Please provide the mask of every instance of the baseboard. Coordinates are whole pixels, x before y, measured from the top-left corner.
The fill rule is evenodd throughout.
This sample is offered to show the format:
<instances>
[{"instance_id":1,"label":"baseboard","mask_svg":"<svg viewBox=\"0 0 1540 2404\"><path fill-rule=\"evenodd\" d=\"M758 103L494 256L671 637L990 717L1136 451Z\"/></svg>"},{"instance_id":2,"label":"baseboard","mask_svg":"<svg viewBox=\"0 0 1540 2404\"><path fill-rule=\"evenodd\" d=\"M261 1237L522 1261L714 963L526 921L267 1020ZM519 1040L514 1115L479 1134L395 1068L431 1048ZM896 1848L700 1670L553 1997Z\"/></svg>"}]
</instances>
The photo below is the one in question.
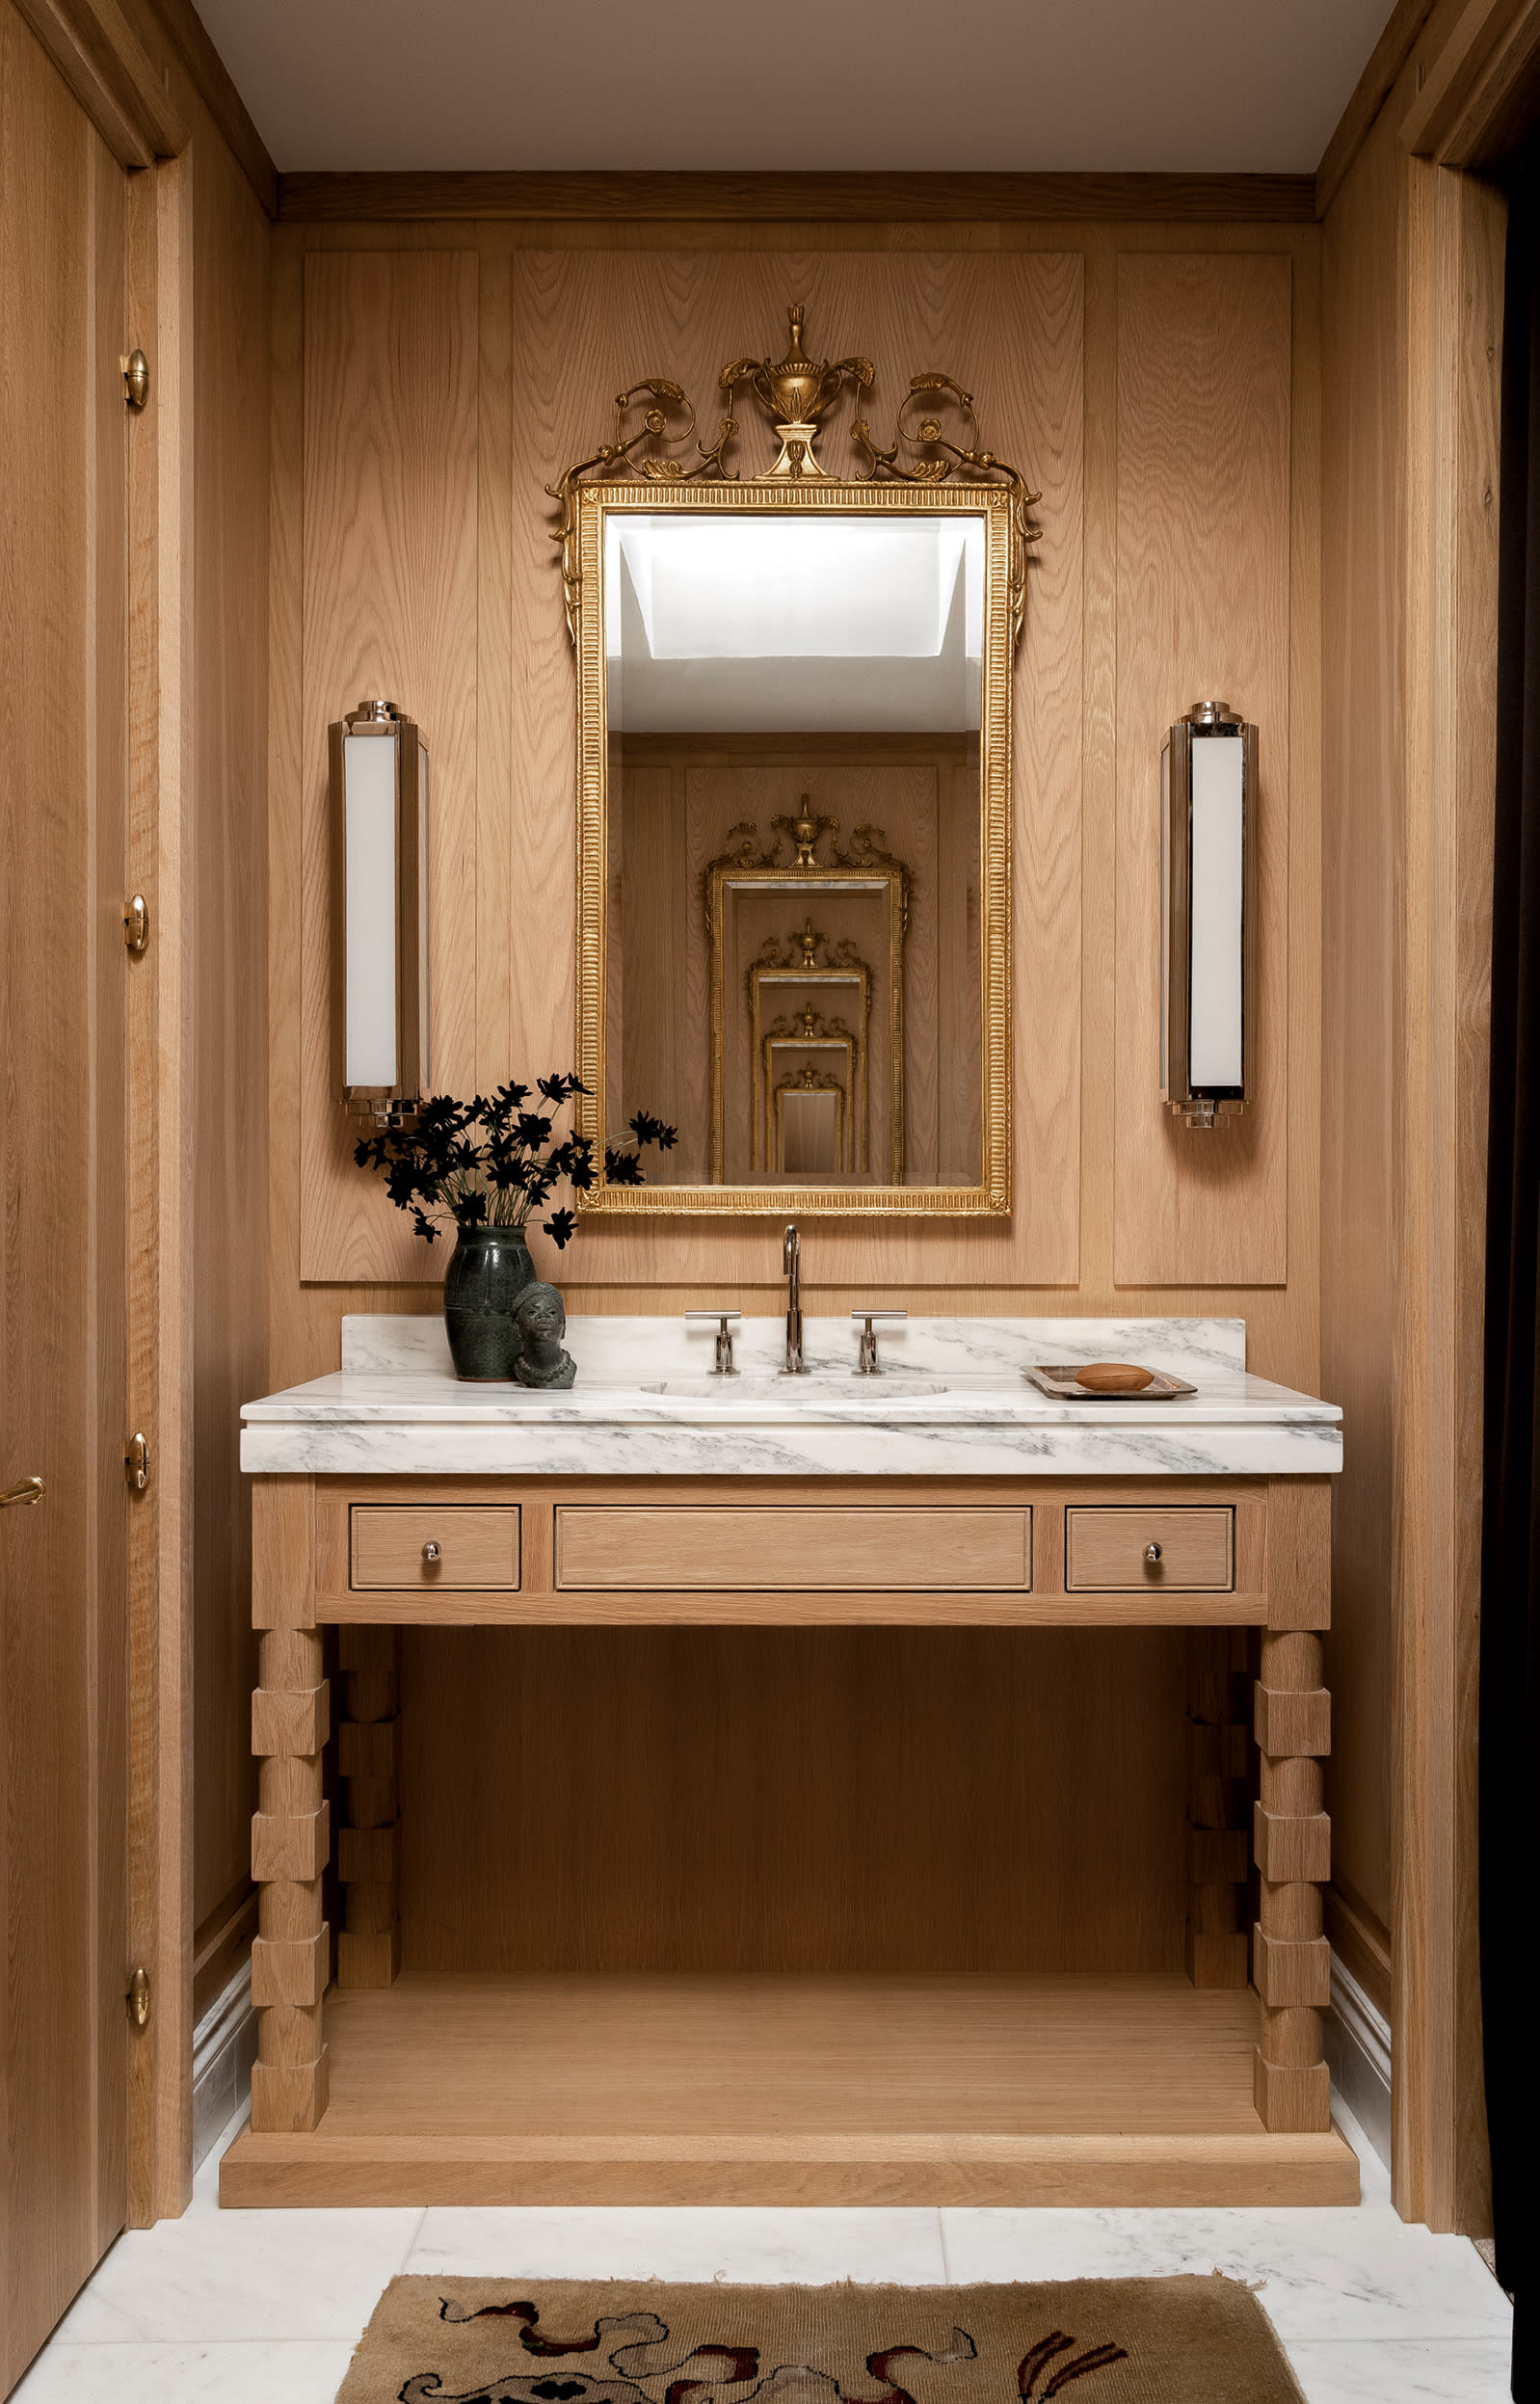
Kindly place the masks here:
<instances>
[{"instance_id":1,"label":"baseboard","mask_svg":"<svg viewBox=\"0 0 1540 2404\"><path fill-rule=\"evenodd\" d=\"M1391 2029L1387 2020L1334 1952L1331 1972L1331 2004L1323 2019L1324 2049L1334 2083L1387 2168L1391 2159Z\"/></svg>"},{"instance_id":2,"label":"baseboard","mask_svg":"<svg viewBox=\"0 0 1540 2404\"><path fill-rule=\"evenodd\" d=\"M256 2053L256 2016L252 2000L251 1963L249 1956L195 2028L193 2062L193 2157L196 2170L250 2094L252 2065Z\"/></svg>"}]
</instances>

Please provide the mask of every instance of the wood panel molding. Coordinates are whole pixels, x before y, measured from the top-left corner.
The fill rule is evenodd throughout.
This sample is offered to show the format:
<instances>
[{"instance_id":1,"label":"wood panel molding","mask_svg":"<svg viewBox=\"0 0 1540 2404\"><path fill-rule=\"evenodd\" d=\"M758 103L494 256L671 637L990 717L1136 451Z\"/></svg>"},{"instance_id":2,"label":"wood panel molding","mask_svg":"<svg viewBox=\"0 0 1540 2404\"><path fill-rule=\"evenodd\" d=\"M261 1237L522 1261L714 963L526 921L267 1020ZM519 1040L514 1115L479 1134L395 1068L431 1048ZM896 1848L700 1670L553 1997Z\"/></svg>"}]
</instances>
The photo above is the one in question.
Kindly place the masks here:
<instances>
[{"instance_id":1,"label":"wood panel molding","mask_svg":"<svg viewBox=\"0 0 1540 2404\"><path fill-rule=\"evenodd\" d=\"M1305 1098L1308 1059L1289 1057L1291 404L1293 354L1290 262L1287 256L1156 255L1128 252L1118 262L1117 647L1116 1280L1135 1286L1285 1283L1288 1274L1288 1169L1290 1103ZM1185 1129L1159 1101L1159 751L1167 727L1197 699L1224 699L1261 727L1260 870L1256 1095L1242 1117L1206 1134Z\"/></svg>"},{"instance_id":2,"label":"wood panel molding","mask_svg":"<svg viewBox=\"0 0 1540 2404\"><path fill-rule=\"evenodd\" d=\"M139 0L180 62L231 153L246 175L270 220L279 214L279 173L223 60L210 38L192 0Z\"/></svg>"},{"instance_id":3,"label":"wood panel molding","mask_svg":"<svg viewBox=\"0 0 1540 2404\"><path fill-rule=\"evenodd\" d=\"M1498 155L1520 131L1519 120L1540 66L1540 0L1466 0L1436 56L1426 63L1425 74L1401 121L1401 140L1408 150L1447 166L1466 168Z\"/></svg>"},{"instance_id":4,"label":"wood panel molding","mask_svg":"<svg viewBox=\"0 0 1540 2404\"><path fill-rule=\"evenodd\" d=\"M16 0L16 5L59 68L66 84L119 163L129 169L148 168L156 159L176 156L186 145L187 131L149 56L117 0Z\"/></svg>"},{"instance_id":5,"label":"wood panel molding","mask_svg":"<svg viewBox=\"0 0 1540 2404\"><path fill-rule=\"evenodd\" d=\"M1402 71L1435 6L1435 0L1397 0L1320 160L1314 179L1315 216L1324 219Z\"/></svg>"},{"instance_id":6,"label":"wood panel molding","mask_svg":"<svg viewBox=\"0 0 1540 2404\"><path fill-rule=\"evenodd\" d=\"M859 173L486 172L292 173L279 177L279 215L283 222L411 223L429 220L651 221L735 220L771 223L1015 222L1024 221L1307 223L1316 215L1315 178L1289 174Z\"/></svg>"}]
</instances>

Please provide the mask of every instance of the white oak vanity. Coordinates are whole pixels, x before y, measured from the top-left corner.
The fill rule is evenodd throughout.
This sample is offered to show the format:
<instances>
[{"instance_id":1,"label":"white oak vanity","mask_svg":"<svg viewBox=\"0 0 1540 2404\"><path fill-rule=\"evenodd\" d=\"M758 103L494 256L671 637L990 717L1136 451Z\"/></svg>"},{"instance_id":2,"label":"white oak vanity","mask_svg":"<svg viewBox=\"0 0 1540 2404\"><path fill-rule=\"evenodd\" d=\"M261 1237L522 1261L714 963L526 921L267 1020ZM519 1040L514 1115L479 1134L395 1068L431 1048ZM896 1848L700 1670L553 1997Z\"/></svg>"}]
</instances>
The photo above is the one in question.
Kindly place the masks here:
<instances>
[{"instance_id":1,"label":"white oak vanity","mask_svg":"<svg viewBox=\"0 0 1540 2404\"><path fill-rule=\"evenodd\" d=\"M579 1384L567 1394L456 1383L437 1319L345 1321L342 1372L247 1407L242 1457L254 1478L253 1619L263 1635L252 1729L262 1776L252 1861L262 1899L252 1984L262 2021L251 2125L223 2161L225 2203L1352 2203L1357 2162L1331 2124L1319 2022L1330 1981L1318 1889L1330 1872L1320 1763L1330 1745L1319 1640L1329 1614L1330 1478L1341 1465L1337 1408L1246 1375L1240 1322L916 1321L882 1341L887 1379L859 1378L848 1322L806 1322L807 1377L779 1377L780 1322L744 1322L735 1378L713 1376L709 1332L664 1320L572 1320ZM1024 1652L1069 1628L1152 1644L1156 1685L1183 1647L1182 1682L1135 1803L1150 1891L1125 1877L1115 1913L1076 1860L1102 1811L1110 1766L1091 1750L1057 1764L1046 1817L1020 1831L1024 1898L1028 1851L1061 1848L1059 1967L1006 1976L943 1965L926 1972L799 1967L796 1945L723 1937L718 1968L565 1970L537 1844L483 1871L485 1908L522 1910L541 1968L485 1968L474 1900L445 1938L431 1902L477 1829L455 1805L488 1743L471 1683L459 1694L465 1747L415 1748L404 1631L592 1628L617 1642L686 1626L748 1630L995 1628ZM1113 1356L1167 1368L1198 1388L1177 1402L1053 1402L1024 1381L1025 1363ZM679 1911L734 1798L690 1791L690 1763L660 1744L658 1777L696 1816L694 1850L655 1859L638 1921ZM850 1808L900 1819L916 1804L903 1726L871 1727ZM788 1723L751 1763L757 1821L783 1831L810 1769Z\"/></svg>"}]
</instances>

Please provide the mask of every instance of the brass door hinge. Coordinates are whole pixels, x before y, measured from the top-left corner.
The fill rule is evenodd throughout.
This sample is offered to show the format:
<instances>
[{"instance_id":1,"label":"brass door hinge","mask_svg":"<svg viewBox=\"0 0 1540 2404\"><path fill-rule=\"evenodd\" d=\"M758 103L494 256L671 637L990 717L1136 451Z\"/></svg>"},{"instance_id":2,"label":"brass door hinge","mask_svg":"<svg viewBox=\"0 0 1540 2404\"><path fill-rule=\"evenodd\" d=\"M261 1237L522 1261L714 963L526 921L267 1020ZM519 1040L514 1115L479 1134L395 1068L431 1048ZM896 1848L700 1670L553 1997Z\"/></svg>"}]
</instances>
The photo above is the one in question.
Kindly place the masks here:
<instances>
[{"instance_id":1,"label":"brass door hinge","mask_svg":"<svg viewBox=\"0 0 1540 2404\"><path fill-rule=\"evenodd\" d=\"M143 2031L149 2019L151 1995L149 1975L143 1965L135 1968L130 1977L125 1997L128 2014L136 2030Z\"/></svg>"},{"instance_id":2,"label":"brass door hinge","mask_svg":"<svg viewBox=\"0 0 1540 2404\"><path fill-rule=\"evenodd\" d=\"M123 914L124 938L127 948L136 955L142 955L146 948L149 933L149 914L147 901L144 895L136 893L129 900Z\"/></svg>"},{"instance_id":3,"label":"brass door hinge","mask_svg":"<svg viewBox=\"0 0 1540 2404\"><path fill-rule=\"evenodd\" d=\"M148 1483L150 1463L148 1440L142 1431L137 1431L130 1437L124 1462L126 1479L131 1490L137 1493L145 1492Z\"/></svg>"},{"instance_id":4,"label":"brass door hinge","mask_svg":"<svg viewBox=\"0 0 1540 2404\"><path fill-rule=\"evenodd\" d=\"M143 410L147 400L149 387L149 365L143 349L136 347L130 355L120 357L119 362L123 380L125 401L128 407L136 412Z\"/></svg>"}]
</instances>

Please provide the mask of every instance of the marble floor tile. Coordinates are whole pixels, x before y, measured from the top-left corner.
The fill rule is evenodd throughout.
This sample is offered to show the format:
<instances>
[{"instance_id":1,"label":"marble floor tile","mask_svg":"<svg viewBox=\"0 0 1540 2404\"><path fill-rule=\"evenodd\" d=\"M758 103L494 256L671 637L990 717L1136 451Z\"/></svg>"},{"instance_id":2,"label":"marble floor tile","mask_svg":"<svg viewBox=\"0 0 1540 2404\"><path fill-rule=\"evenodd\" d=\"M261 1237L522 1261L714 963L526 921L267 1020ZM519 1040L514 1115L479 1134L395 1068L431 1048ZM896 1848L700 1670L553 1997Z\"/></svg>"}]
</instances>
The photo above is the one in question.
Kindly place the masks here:
<instances>
[{"instance_id":1,"label":"marble floor tile","mask_svg":"<svg viewBox=\"0 0 1540 2404\"><path fill-rule=\"evenodd\" d=\"M1403 2223L1391 2205L1387 2175L1357 2126L1340 2112L1339 2121L1363 2163L1363 2199L1357 2207L1271 2209L948 2210L941 2214L949 2273L953 2283L1222 2272L1257 2285L1263 2305L1285 2339L1489 2339L1507 2343L1512 2309L1469 2240Z\"/></svg>"},{"instance_id":2,"label":"marble floor tile","mask_svg":"<svg viewBox=\"0 0 1540 2404\"><path fill-rule=\"evenodd\" d=\"M356 2341L385 2285L403 2266L423 2217L420 2209L220 2210L217 2200L218 2158L234 2125L199 2170L190 2209L179 2219L120 2235L61 2325L57 2343L198 2345L201 2342L272 2338Z\"/></svg>"},{"instance_id":3,"label":"marble floor tile","mask_svg":"<svg viewBox=\"0 0 1540 2404\"><path fill-rule=\"evenodd\" d=\"M167 2344L78 2344L56 2339L44 2350L13 2394L11 2404L332 2404L351 2359L352 2343L287 2341Z\"/></svg>"},{"instance_id":4,"label":"marble floor tile","mask_svg":"<svg viewBox=\"0 0 1540 2404\"><path fill-rule=\"evenodd\" d=\"M1510 2404L1509 2348L1505 2339L1418 2341L1307 2341L1290 2343L1286 2349L1309 2404Z\"/></svg>"},{"instance_id":5,"label":"marble floor tile","mask_svg":"<svg viewBox=\"0 0 1540 2404\"><path fill-rule=\"evenodd\" d=\"M665 2277L677 2280L817 2284L844 2279L929 2284L944 2281L945 2267L937 2214L933 2209L552 2207L469 2208L430 2207L406 2266L411 2272L577 2278Z\"/></svg>"}]
</instances>

